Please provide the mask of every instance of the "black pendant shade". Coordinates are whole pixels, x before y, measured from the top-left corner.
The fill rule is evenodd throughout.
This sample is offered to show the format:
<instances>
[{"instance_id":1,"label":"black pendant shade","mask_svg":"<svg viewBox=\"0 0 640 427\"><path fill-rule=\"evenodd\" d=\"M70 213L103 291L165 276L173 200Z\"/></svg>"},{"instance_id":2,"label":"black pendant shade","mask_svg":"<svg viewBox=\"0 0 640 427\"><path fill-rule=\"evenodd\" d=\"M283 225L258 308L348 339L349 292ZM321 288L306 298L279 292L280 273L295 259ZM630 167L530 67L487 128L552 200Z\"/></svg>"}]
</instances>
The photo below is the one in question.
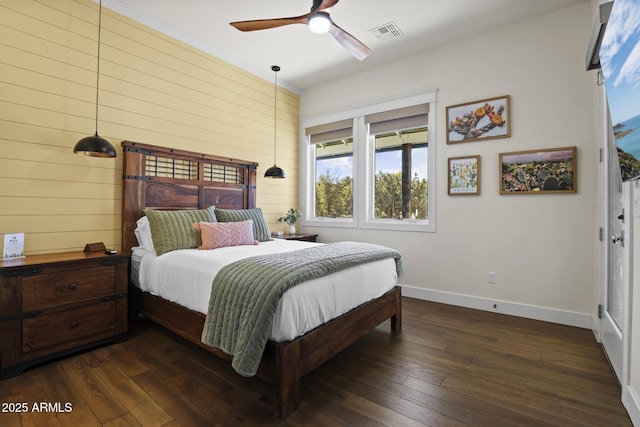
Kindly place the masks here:
<instances>
[{"instance_id":1,"label":"black pendant shade","mask_svg":"<svg viewBox=\"0 0 640 427\"><path fill-rule=\"evenodd\" d=\"M280 66L275 65L270 68L275 72L274 87L274 165L266 170L264 177L267 178L285 178L286 176L284 170L276 165L277 151L276 152L277 144L277 138L276 134L277 126L277 72L280 71Z\"/></svg>"},{"instance_id":2,"label":"black pendant shade","mask_svg":"<svg viewBox=\"0 0 640 427\"><path fill-rule=\"evenodd\" d=\"M74 148L74 153L82 155L97 157L116 157L116 150L110 142L98 135L98 107L99 85L99 78L100 74L99 70L100 62L100 41L101 29L102 1L100 0L99 7L98 39L97 60L96 85L96 101L95 124L96 129L94 135L85 137L78 141Z\"/></svg>"},{"instance_id":3,"label":"black pendant shade","mask_svg":"<svg viewBox=\"0 0 640 427\"><path fill-rule=\"evenodd\" d=\"M85 137L77 142L74 148L74 153L84 155L98 157L116 157L116 153L115 149L111 143L97 134L96 132L95 135Z\"/></svg>"},{"instance_id":4,"label":"black pendant shade","mask_svg":"<svg viewBox=\"0 0 640 427\"><path fill-rule=\"evenodd\" d=\"M283 178L287 177L283 169L274 164L274 165L266 170L264 176L267 178Z\"/></svg>"}]
</instances>

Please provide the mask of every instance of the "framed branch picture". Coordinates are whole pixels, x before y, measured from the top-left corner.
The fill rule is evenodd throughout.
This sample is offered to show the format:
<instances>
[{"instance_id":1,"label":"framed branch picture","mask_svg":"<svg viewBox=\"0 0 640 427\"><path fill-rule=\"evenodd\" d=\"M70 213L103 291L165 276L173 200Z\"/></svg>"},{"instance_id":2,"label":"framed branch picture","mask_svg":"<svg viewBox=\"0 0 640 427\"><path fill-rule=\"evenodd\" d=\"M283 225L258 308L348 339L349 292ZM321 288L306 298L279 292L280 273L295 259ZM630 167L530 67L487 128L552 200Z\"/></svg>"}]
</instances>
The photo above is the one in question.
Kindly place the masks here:
<instances>
[{"instance_id":1,"label":"framed branch picture","mask_svg":"<svg viewBox=\"0 0 640 427\"><path fill-rule=\"evenodd\" d=\"M480 195L480 155L457 157L448 159L448 195Z\"/></svg>"},{"instance_id":2,"label":"framed branch picture","mask_svg":"<svg viewBox=\"0 0 640 427\"><path fill-rule=\"evenodd\" d=\"M447 138L447 144L511 137L510 95L500 97L492 98L461 104L446 107L446 118L448 127Z\"/></svg>"},{"instance_id":3,"label":"framed branch picture","mask_svg":"<svg viewBox=\"0 0 640 427\"><path fill-rule=\"evenodd\" d=\"M569 147L513 152L499 154L500 194L537 194L560 193L577 193L577 150L575 146Z\"/></svg>"}]
</instances>

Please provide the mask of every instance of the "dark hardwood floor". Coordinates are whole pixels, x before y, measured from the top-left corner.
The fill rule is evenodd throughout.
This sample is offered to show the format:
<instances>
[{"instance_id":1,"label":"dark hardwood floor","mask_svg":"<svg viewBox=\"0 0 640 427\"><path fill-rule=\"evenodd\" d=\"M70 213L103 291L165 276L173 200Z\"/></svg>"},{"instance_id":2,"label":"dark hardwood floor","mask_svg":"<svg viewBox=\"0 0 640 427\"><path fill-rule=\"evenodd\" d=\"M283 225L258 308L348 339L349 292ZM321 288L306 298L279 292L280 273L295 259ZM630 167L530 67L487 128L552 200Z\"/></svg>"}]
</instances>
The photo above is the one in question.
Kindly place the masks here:
<instances>
[{"instance_id":1,"label":"dark hardwood floor","mask_svg":"<svg viewBox=\"0 0 640 427\"><path fill-rule=\"evenodd\" d=\"M592 331L496 314L404 298L403 331L395 335L391 333L387 322L301 380L301 408L284 422L278 423L273 416L271 387L260 380L238 376L229 366L198 347L145 320L132 326L129 340L121 344L106 346L31 369L18 376L0 382L0 400L5 411L10 403L27 403L28 412L0 412L0 426L236 426L240 425L337 426L632 426L620 400L620 391L600 346L595 342ZM34 404L45 411L34 411Z\"/></svg>"}]
</instances>

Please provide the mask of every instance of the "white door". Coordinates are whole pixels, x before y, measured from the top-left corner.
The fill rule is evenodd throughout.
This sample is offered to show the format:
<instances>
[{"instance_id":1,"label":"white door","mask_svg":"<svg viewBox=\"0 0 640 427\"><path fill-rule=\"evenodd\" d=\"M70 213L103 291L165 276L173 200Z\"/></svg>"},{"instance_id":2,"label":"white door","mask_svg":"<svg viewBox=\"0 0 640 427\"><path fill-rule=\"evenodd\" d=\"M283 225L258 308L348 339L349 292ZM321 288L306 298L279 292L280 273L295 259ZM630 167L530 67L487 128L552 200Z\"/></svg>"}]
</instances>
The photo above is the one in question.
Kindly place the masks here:
<instances>
[{"instance_id":1,"label":"white door","mask_svg":"<svg viewBox=\"0 0 640 427\"><path fill-rule=\"evenodd\" d=\"M601 136L603 140L605 159L604 177L606 182L604 186L605 209L604 252L606 258L604 279L601 287L599 313L600 320L599 337L612 367L620 384L625 384L627 378L628 354L627 332L628 328L630 273L633 216L632 205L633 190L631 182L622 183L617 151L606 102L602 102ZM603 87L601 97L606 100Z\"/></svg>"},{"instance_id":2,"label":"white door","mask_svg":"<svg viewBox=\"0 0 640 427\"><path fill-rule=\"evenodd\" d=\"M632 221L629 203L630 183L622 183L615 144L610 144L608 167L608 239L606 239L607 249L607 273L602 294L604 298L601 304L601 342L618 379L621 384L624 377L623 361L624 357L623 335L624 329L624 307L625 283L628 277L628 252L627 248L630 242L629 235L626 225Z\"/></svg>"}]
</instances>

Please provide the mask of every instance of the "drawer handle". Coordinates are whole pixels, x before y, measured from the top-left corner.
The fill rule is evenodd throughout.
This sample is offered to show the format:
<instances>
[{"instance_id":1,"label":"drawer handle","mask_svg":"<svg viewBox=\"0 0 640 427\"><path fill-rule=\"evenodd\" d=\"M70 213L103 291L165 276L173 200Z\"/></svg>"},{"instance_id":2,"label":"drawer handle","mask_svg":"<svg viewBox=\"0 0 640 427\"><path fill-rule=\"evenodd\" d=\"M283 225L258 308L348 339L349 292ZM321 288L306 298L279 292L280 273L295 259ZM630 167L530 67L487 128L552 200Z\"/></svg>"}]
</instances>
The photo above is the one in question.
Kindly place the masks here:
<instances>
[{"instance_id":1,"label":"drawer handle","mask_svg":"<svg viewBox=\"0 0 640 427\"><path fill-rule=\"evenodd\" d=\"M78 326L78 322L74 321L70 324L70 328L76 328Z\"/></svg>"},{"instance_id":2,"label":"drawer handle","mask_svg":"<svg viewBox=\"0 0 640 427\"><path fill-rule=\"evenodd\" d=\"M77 283L71 283L69 286L70 289L73 290L77 289L78 285Z\"/></svg>"}]
</instances>

